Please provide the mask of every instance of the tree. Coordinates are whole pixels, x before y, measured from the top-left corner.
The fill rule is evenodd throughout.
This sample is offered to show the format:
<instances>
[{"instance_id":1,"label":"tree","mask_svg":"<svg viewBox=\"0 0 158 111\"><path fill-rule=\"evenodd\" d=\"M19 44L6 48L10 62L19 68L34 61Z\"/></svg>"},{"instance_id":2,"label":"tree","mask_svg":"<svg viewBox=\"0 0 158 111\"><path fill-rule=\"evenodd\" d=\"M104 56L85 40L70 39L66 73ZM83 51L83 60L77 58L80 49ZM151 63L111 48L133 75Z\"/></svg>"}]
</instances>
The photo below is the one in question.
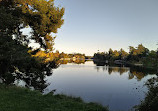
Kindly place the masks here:
<instances>
[{"instance_id":1,"label":"tree","mask_svg":"<svg viewBox=\"0 0 158 111\"><path fill-rule=\"evenodd\" d=\"M152 58L156 58L157 56L157 55L156 51L152 50L149 52L149 57Z\"/></svg>"},{"instance_id":2,"label":"tree","mask_svg":"<svg viewBox=\"0 0 158 111\"><path fill-rule=\"evenodd\" d=\"M5 83L10 84L14 83L14 81L19 79L25 81L27 87L33 86L34 88L39 90L42 91L47 85L45 79L44 81L45 76L48 76L52 74L51 69L56 67L57 65L54 61L46 63L45 63L39 59L41 58L34 57L29 53L28 52L33 48L29 48L28 45L31 40L34 40L41 45L41 48L43 48L48 51L52 50L53 41L53 37L51 37L50 33L56 33L58 28L63 24L63 20L62 17L64 13L64 8L60 9L54 6L53 0L0 0L0 70L0 79ZM26 36L28 35L23 35L21 29L23 29L28 26L32 29L32 33L30 37Z\"/></svg>"},{"instance_id":3,"label":"tree","mask_svg":"<svg viewBox=\"0 0 158 111\"><path fill-rule=\"evenodd\" d=\"M119 52L116 50L114 50L113 55L115 57L119 57Z\"/></svg>"},{"instance_id":4,"label":"tree","mask_svg":"<svg viewBox=\"0 0 158 111\"><path fill-rule=\"evenodd\" d=\"M44 63L37 58L32 57L28 52L28 47L20 44L19 41L15 40L13 40L10 36L4 35L0 35L0 78L3 83L8 84L12 84L16 81L14 80L21 80L25 82L26 83L26 87L33 87L37 90L43 91L43 89L47 87L46 81L44 80L45 76L48 76L52 74L51 69L56 67L56 63L55 62L47 63L49 64Z\"/></svg>"},{"instance_id":5,"label":"tree","mask_svg":"<svg viewBox=\"0 0 158 111\"><path fill-rule=\"evenodd\" d=\"M36 41L36 43L39 43L41 47L42 48L47 49L45 50L50 51L53 49L52 45L53 47L55 37L53 37L52 38L51 33L57 33L57 29L60 28L64 21L62 18L63 18L64 12L64 8L55 7L54 4L54 0L0 0L0 13L7 13L2 15L1 14L0 21L4 21L2 22L0 22L0 27L1 25L3 29L6 29L2 31L7 31L9 27L9 32L13 34L14 34L15 39L20 41L23 42L29 43L31 39ZM32 30L31 36L29 38L26 36L22 35L21 29L25 28L26 27L30 27ZM6 18L11 20L16 21L15 23L11 22L14 24L10 24L10 26L6 28L3 23L4 23L5 19L3 18ZM8 20L7 23L9 24Z\"/></svg>"},{"instance_id":6,"label":"tree","mask_svg":"<svg viewBox=\"0 0 158 111\"><path fill-rule=\"evenodd\" d=\"M110 47L109 51L109 55L112 55L113 53L113 51Z\"/></svg>"},{"instance_id":7,"label":"tree","mask_svg":"<svg viewBox=\"0 0 158 111\"><path fill-rule=\"evenodd\" d=\"M149 55L149 50L146 48L141 44L139 44L138 47L135 48L131 46L129 46L129 53L128 60L134 60L140 62L138 61L142 61L140 59L144 57L147 57L148 53Z\"/></svg>"},{"instance_id":8,"label":"tree","mask_svg":"<svg viewBox=\"0 0 158 111\"><path fill-rule=\"evenodd\" d=\"M146 49L142 44L139 44L137 48L137 54L140 55L144 54Z\"/></svg>"},{"instance_id":9,"label":"tree","mask_svg":"<svg viewBox=\"0 0 158 111\"><path fill-rule=\"evenodd\" d=\"M128 55L128 53L121 48L119 52L119 54L121 59L125 59Z\"/></svg>"},{"instance_id":10,"label":"tree","mask_svg":"<svg viewBox=\"0 0 158 111\"><path fill-rule=\"evenodd\" d=\"M135 49L136 50L133 46L129 46L129 54L132 55L136 55Z\"/></svg>"}]
</instances>

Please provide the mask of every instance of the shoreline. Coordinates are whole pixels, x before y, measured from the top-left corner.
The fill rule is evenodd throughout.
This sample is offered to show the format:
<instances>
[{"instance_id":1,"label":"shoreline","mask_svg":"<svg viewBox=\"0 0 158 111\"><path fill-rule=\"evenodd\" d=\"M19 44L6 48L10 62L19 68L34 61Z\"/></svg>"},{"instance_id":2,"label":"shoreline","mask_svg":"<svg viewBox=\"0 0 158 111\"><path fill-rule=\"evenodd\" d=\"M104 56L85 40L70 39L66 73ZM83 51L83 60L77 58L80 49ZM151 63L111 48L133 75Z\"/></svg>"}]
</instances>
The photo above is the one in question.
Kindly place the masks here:
<instances>
[{"instance_id":1,"label":"shoreline","mask_svg":"<svg viewBox=\"0 0 158 111\"><path fill-rule=\"evenodd\" d=\"M108 108L103 106L96 103L86 103L80 98L72 97L60 94L61 95L53 95L53 93L49 93L45 95L43 95L38 91L31 91L30 89L26 88L9 85L0 84L0 89L1 87L0 94L0 110L5 111L108 111Z\"/></svg>"},{"instance_id":2,"label":"shoreline","mask_svg":"<svg viewBox=\"0 0 158 111\"><path fill-rule=\"evenodd\" d=\"M151 67L147 66L147 68L145 65L138 63L134 62L136 63L130 63L126 61L122 62L108 61L107 63L107 60L105 60L93 59L94 62L103 63L107 64L108 66L110 64L119 65L132 66L145 68L150 69L155 69L156 70L157 69L158 71L158 68L156 67Z\"/></svg>"}]
</instances>

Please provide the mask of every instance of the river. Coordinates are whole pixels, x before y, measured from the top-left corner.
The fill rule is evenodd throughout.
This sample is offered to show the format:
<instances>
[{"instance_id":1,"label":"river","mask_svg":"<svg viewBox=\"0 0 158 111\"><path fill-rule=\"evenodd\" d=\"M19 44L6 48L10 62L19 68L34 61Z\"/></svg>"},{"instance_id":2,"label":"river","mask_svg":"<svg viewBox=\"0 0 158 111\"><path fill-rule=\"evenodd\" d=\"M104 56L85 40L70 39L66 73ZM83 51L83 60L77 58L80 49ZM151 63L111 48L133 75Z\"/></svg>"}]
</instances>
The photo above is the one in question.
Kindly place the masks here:
<instances>
[{"instance_id":1,"label":"river","mask_svg":"<svg viewBox=\"0 0 158 111\"><path fill-rule=\"evenodd\" d=\"M147 87L144 85L147 80L151 78L156 76L154 73L149 71L147 73L145 70L135 69L128 67L122 66L118 66L100 65L96 64L95 65L93 61L86 61L85 63L79 64L71 63L65 64L61 64L58 68L53 70L53 74L51 76L47 76L45 79L49 85L48 85L44 91L44 93L48 93L53 90L55 91L54 94L64 94L69 96L78 97L82 98L85 102L95 102L105 106L109 107L110 111L124 111L131 110L133 106L139 104L141 100L143 100L147 91Z\"/></svg>"}]
</instances>

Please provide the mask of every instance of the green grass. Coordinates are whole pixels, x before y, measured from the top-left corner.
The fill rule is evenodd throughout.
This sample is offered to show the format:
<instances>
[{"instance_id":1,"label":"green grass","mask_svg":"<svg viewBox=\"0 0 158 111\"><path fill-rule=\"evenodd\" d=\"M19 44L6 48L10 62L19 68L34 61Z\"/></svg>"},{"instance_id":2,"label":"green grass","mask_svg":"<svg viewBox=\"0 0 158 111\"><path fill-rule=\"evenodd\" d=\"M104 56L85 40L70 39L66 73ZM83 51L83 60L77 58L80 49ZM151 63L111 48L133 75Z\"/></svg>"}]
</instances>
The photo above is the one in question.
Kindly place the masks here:
<instances>
[{"instance_id":1,"label":"green grass","mask_svg":"<svg viewBox=\"0 0 158 111\"><path fill-rule=\"evenodd\" d=\"M51 94L43 95L39 92L37 91L32 91L28 89L24 88L16 87L17 86L12 86L0 85L0 111L108 111L107 108L104 107L100 105L93 103L84 103L80 98L76 98L70 97L63 95L55 95Z\"/></svg>"}]
</instances>

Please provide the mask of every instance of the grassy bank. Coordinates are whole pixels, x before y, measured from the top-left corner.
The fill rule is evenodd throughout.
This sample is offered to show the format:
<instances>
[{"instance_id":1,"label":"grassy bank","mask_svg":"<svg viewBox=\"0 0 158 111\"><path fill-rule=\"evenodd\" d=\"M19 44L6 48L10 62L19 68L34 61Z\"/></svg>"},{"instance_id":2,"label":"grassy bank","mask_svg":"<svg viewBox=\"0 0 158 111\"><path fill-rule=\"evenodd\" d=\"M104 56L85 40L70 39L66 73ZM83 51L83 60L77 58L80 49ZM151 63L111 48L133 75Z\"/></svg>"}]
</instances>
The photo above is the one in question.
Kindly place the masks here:
<instances>
[{"instance_id":1,"label":"grassy bank","mask_svg":"<svg viewBox=\"0 0 158 111\"><path fill-rule=\"evenodd\" d=\"M43 95L39 92L37 91L30 91L29 89L16 87L17 86L12 86L0 85L0 111L108 111L107 108L103 107L100 105L93 103L85 103L79 98L68 97L63 95L55 95L51 94Z\"/></svg>"}]
</instances>

